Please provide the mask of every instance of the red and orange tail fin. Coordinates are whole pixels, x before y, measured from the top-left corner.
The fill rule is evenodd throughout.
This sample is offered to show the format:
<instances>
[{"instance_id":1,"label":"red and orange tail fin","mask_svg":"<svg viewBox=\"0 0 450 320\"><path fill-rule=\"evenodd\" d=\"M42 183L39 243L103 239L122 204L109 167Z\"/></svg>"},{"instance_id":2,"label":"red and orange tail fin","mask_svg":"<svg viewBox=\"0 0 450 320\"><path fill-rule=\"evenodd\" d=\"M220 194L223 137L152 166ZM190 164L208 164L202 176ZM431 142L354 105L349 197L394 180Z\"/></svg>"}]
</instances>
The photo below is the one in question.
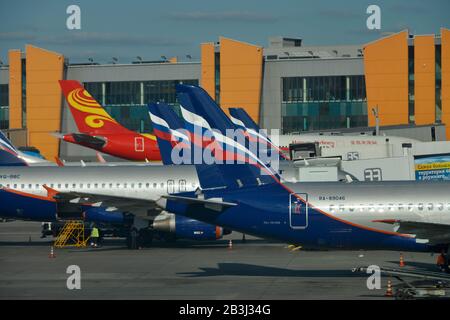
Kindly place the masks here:
<instances>
[{"instance_id":1,"label":"red and orange tail fin","mask_svg":"<svg viewBox=\"0 0 450 320\"><path fill-rule=\"evenodd\" d=\"M131 132L113 119L106 111L83 87L80 82L73 80L60 80L59 82L62 90L78 129L80 133L91 134L124 133L128 133Z\"/></svg>"}]
</instances>

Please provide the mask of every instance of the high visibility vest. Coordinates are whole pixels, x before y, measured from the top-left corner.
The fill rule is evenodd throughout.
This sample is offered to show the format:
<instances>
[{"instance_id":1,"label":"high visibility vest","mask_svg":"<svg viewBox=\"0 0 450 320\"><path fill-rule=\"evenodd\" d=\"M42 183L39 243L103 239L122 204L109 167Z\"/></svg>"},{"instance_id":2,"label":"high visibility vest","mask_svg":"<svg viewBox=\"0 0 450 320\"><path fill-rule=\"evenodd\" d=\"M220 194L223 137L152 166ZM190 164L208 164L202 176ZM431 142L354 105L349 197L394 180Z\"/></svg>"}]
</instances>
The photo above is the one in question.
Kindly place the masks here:
<instances>
[{"instance_id":1,"label":"high visibility vest","mask_svg":"<svg viewBox=\"0 0 450 320\"><path fill-rule=\"evenodd\" d=\"M95 227L94 227L91 232L91 237L99 237L99 232L97 228Z\"/></svg>"},{"instance_id":2,"label":"high visibility vest","mask_svg":"<svg viewBox=\"0 0 450 320\"><path fill-rule=\"evenodd\" d=\"M443 255L439 255L437 259L437 265L444 265L445 263L445 259Z\"/></svg>"}]
</instances>

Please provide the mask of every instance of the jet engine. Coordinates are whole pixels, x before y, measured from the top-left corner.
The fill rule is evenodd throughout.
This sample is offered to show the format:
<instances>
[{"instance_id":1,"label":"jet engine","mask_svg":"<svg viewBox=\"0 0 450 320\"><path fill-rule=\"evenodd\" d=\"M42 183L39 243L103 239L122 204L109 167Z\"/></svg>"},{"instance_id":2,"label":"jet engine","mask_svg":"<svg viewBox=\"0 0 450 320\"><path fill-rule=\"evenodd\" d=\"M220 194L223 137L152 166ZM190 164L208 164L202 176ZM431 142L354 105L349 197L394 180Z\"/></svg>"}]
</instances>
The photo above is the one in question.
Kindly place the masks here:
<instances>
[{"instance_id":1,"label":"jet engine","mask_svg":"<svg viewBox=\"0 0 450 320\"><path fill-rule=\"evenodd\" d=\"M232 232L221 227L212 225L182 216L172 214L164 212L155 218L153 225L153 229L156 231L170 233L174 234L178 238L197 240L216 240L221 239L223 236Z\"/></svg>"}]
</instances>

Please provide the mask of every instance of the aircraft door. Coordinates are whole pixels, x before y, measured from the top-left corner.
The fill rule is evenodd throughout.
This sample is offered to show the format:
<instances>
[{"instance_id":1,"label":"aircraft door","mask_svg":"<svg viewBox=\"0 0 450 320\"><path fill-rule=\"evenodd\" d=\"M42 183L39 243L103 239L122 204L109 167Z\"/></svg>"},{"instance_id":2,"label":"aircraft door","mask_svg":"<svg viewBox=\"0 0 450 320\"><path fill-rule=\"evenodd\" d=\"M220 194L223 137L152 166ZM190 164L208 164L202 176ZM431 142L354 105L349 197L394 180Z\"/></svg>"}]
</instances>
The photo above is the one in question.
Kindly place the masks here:
<instances>
[{"instance_id":1,"label":"aircraft door","mask_svg":"<svg viewBox=\"0 0 450 320\"><path fill-rule=\"evenodd\" d=\"M290 227L294 229L304 229L308 227L308 195L304 193L298 193L294 194L290 194L289 199L289 219Z\"/></svg>"},{"instance_id":2,"label":"aircraft door","mask_svg":"<svg viewBox=\"0 0 450 320\"><path fill-rule=\"evenodd\" d=\"M180 179L179 182L179 192L185 192L186 190L186 180L182 179Z\"/></svg>"},{"instance_id":3,"label":"aircraft door","mask_svg":"<svg viewBox=\"0 0 450 320\"><path fill-rule=\"evenodd\" d=\"M144 150L144 138L142 137L135 137L135 151L138 152L143 152Z\"/></svg>"},{"instance_id":4,"label":"aircraft door","mask_svg":"<svg viewBox=\"0 0 450 320\"><path fill-rule=\"evenodd\" d=\"M175 184L174 180L167 180L167 191L170 195L171 194L175 193Z\"/></svg>"}]
</instances>

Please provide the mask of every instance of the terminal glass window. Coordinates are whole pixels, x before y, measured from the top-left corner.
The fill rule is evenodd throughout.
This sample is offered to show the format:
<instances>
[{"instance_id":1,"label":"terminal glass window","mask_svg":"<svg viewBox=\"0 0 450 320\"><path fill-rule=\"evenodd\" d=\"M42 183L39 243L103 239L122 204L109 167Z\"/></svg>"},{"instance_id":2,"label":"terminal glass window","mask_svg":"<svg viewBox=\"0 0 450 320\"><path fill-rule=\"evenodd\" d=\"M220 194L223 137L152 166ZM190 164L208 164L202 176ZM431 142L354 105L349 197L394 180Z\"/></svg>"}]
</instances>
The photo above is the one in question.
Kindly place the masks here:
<instances>
[{"instance_id":1,"label":"terminal glass window","mask_svg":"<svg viewBox=\"0 0 450 320\"><path fill-rule=\"evenodd\" d=\"M175 108L175 112L179 112L179 105L176 98L176 93L175 86L179 83L198 85L199 81L196 79L188 79L186 80L172 80L150 81L127 81L105 82L90 82L84 84L85 88L105 109L113 118L130 130L147 133L152 131L151 123L148 114L147 104L154 102L164 102Z\"/></svg>"},{"instance_id":2,"label":"terminal glass window","mask_svg":"<svg viewBox=\"0 0 450 320\"><path fill-rule=\"evenodd\" d=\"M282 130L284 134L304 131L346 128L367 126L367 105L365 85L365 80L363 75L353 76L344 76L296 77L292 77L282 78Z\"/></svg>"},{"instance_id":3,"label":"terminal glass window","mask_svg":"<svg viewBox=\"0 0 450 320\"><path fill-rule=\"evenodd\" d=\"M0 129L8 129L9 127L9 88L8 84L0 84Z\"/></svg>"}]
</instances>

